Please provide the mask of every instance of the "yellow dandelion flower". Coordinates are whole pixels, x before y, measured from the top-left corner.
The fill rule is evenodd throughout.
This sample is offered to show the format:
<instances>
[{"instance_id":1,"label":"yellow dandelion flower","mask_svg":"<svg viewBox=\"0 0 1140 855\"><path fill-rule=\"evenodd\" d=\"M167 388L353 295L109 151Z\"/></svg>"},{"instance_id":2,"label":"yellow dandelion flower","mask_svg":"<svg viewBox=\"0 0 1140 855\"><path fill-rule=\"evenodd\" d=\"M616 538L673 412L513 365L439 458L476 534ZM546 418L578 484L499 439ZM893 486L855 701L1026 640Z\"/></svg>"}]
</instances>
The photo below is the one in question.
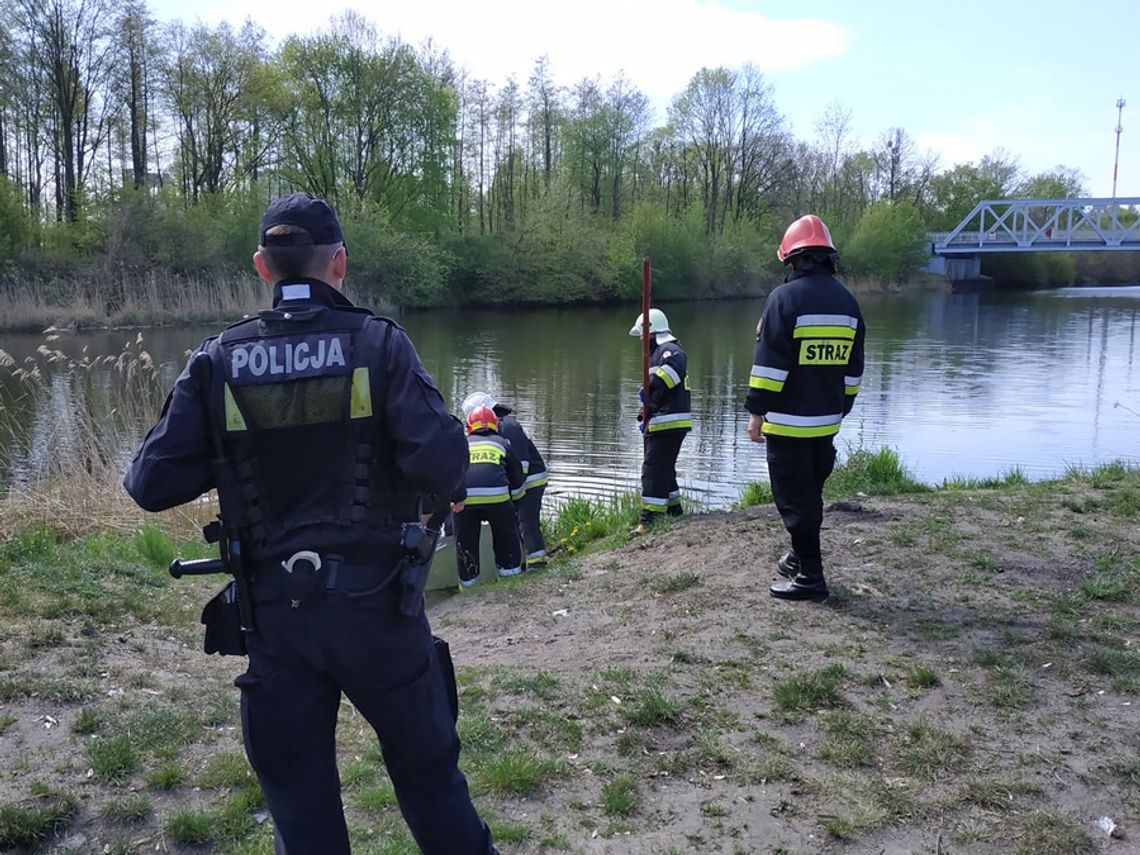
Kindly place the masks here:
<instances>
[{"instance_id":1,"label":"yellow dandelion flower","mask_svg":"<svg viewBox=\"0 0 1140 855\"><path fill-rule=\"evenodd\" d=\"M574 546L569 546L568 549L568 553L574 553L576 550Z\"/></svg>"}]
</instances>

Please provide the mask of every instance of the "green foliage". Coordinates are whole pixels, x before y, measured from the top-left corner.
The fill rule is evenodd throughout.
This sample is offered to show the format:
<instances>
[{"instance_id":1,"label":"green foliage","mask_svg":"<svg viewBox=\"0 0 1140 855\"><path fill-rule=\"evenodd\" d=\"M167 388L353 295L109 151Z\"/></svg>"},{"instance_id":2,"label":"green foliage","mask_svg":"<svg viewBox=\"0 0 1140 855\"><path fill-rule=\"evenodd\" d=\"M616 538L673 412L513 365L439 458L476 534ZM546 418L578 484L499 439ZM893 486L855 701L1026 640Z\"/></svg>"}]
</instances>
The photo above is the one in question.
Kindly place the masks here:
<instances>
[{"instance_id":1,"label":"green foliage","mask_svg":"<svg viewBox=\"0 0 1140 855\"><path fill-rule=\"evenodd\" d=\"M154 566L166 569L175 557L174 546L165 534L153 526L143 526L143 528L135 538L135 545L140 556L146 561Z\"/></svg>"},{"instance_id":2,"label":"green foliage","mask_svg":"<svg viewBox=\"0 0 1140 855\"><path fill-rule=\"evenodd\" d=\"M747 482L742 490L740 498L736 504L741 507L749 507L762 504L772 504L774 500L770 482L764 481Z\"/></svg>"},{"instance_id":3,"label":"green foliage","mask_svg":"<svg viewBox=\"0 0 1140 855\"><path fill-rule=\"evenodd\" d=\"M891 283L904 281L922 266L926 259L927 229L917 210L907 202L876 203L865 211L842 255L844 267L857 276L866 276Z\"/></svg>"},{"instance_id":4,"label":"green foliage","mask_svg":"<svg viewBox=\"0 0 1140 855\"><path fill-rule=\"evenodd\" d=\"M346 215L342 224L350 254L346 288L364 305L429 306L449 302L448 275L454 261L447 251L426 238L396 231L370 212Z\"/></svg>"},{"instance_id":5,"label":"green foliage","mask_svg":"<svg viewBox=\"0 0 1140 855\"><path fill-rule=\"evenodd\" d=\"M597 540L617 535L625 535L637 522L640 503L638 495L632 493L603 499L570 498L559 507L553 520L548 527L548 542L552 541L571 555Z\"/></svg>"},{"instance_id":6,"label":"green foliage","mask_svg":"<svg viewBox=\"0 0 1140 855\"><path fill-rule=\"evenodd\" d=\"M825 495L832 498L848 498L860 492L868 496L887 496L928 492L932 488L915 480L903 464L899 455L894 449L885 447L872 452L862 449L854 450L841 465L837 466L825 486Z\"/></svg>"},{"instance_id":7,"label":"green foliage","mask_svg":"<svg viewBox=\"0 0 1140 855\"><path fill-rule=\"evenodd\" d=\"M0 175L0 268L18 261L29 242L32 230L32 223L25 210L18 191L5 176Z\"/></svg>"}]
</instances>

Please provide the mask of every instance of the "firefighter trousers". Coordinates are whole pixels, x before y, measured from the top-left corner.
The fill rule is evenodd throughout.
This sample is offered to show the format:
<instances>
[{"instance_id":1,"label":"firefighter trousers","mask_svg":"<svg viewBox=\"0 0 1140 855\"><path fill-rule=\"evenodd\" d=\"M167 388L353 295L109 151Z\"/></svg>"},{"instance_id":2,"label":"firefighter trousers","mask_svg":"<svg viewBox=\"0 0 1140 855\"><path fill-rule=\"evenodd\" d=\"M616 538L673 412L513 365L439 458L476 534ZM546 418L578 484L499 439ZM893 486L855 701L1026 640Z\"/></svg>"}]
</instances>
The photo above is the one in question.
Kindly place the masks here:
<instances>
[{"instance_id":1,"label":"firefighter trousers","mask_svg":"<svg viewBox=\"0 0 1140 855\"><path fill-rule=\"evenodd\" d=\"M546 556L546 547L540 525L540 514L543 495L545 491L545 485L528 488L526 494L518 504L518 514L526 560L534 560Z\"/></svg>"},{"instance_id":2,"label":"firefighter trousers","mask_svg":"<svg viewBox=\"0 0 1140 855\"><path fill-rule=\"evenodd\" d=\"M653 432L648 434L641 476L642 490L642 502L640 522L648 524L665 512L674 516L682 514L681 498L676 475L676 462L687 431L678 429Z\"/></svg>"},{"instance_id":3,"label":"firefighter trousers","mask_svg":"<svg viewBox=\"0 0 1140 855\"><path fill-rule=\"evenodd\" d=\"M466 505L464 510L455 515L455 525L458 567L461 580L468 581L478 578L480 571L479 550L482 521L486 520L490 526L496 565L503 575L511 575L511 571L519 572L522 562L522 549L517 512L514 501L505 501L492 504Z\"/></svg>"},{"instance_id":4,"label":"firefighter trousers","mask_svg":"<svg viewBox=\"0 0 1140 855\"><path fill-rule=\"evenodd\" d=\"M793 550L799 558L801 568L805 575L817 575L822 573L820 534L823 516L822 489L834 466L836 454L832 437L801 439L766 435L768 472L775 505L790 536Z\"/></svg>"}]
</instances>

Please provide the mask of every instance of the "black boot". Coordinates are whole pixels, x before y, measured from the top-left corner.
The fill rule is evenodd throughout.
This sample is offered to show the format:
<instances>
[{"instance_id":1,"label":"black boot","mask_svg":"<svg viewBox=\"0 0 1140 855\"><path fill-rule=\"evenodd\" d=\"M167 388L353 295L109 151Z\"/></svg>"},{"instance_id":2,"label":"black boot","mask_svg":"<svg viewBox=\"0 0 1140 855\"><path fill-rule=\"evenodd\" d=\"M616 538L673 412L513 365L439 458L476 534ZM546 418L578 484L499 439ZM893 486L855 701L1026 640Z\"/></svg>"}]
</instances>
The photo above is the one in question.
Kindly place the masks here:
<instances>
[{"instance_id":1,"label":"black boot","mask_svg":"<svg viewBox=\"0 0 1140 855\"><path fill-rule=\"evenodd\" d=\"M776 562L777 569L780 575L792 580L800 571L800 564L799 559L794 550L787 550Z\"/></svg>"},{"instance_id":2,"label":"black boot","mask_svg":"<svg viewBox=\"0 0 1140 855\"><path fill-rule=\"evenodd\" d=\"M773 598L798 601L800 600L823 601L830 595L826 583L822 574L809 576L801 572L790 580L778 582L770 586L770 593Z\"/></svg>"}]
</instances>

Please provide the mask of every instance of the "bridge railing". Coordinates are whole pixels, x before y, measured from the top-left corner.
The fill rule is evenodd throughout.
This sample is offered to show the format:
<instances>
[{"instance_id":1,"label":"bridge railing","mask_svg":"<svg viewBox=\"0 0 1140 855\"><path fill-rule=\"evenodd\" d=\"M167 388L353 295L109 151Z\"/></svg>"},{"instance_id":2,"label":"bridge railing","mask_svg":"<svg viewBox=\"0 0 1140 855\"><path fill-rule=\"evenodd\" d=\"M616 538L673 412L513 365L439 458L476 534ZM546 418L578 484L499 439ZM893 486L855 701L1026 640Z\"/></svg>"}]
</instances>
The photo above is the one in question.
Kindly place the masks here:
<instances>
[{"instance_id":1,"label":"bridge railing","mask_svg":"<svg viewBox=\"0 0 1140 855\"><path fill-rule=\"evenodd\" d=\"M1140 198L1129 197L1114 199L1045 199L983 200L953 231L931 234L933 254L964 254L998 252L1128 250L1140 250L1140 219L1130 207L1140 205Z\"/></svg>"}]
</instances>

